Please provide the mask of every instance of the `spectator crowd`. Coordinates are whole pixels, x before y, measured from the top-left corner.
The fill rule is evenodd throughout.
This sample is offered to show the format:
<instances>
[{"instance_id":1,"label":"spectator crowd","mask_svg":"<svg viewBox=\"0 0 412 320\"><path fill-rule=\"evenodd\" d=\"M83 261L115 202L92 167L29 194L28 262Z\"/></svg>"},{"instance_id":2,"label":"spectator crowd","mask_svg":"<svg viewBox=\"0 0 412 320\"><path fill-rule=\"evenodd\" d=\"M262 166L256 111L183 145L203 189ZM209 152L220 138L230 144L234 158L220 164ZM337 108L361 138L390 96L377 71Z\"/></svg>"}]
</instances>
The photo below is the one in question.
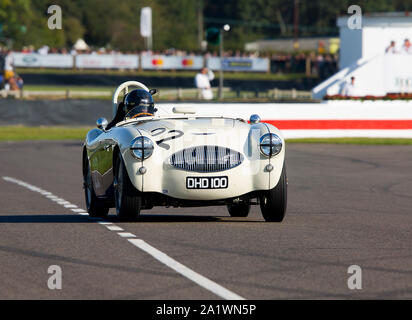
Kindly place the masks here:
<instances>
[{"instance_id":1,"label":"spectator crowd","mask_svg":"<svg viewBox=\"0 0 412 320\"><path fill-rule=\"evenodd\" d=\"M270 59L270 72L279 74L298 73L304 73L324 80L338 71L338 54L334 54L322 53L314 51L310 52L286 53L260 52L245 52L238 50L228 50L223 53L224 57L241 58L266 58ZM63 48L51 48L46 45L36 49L34 46L25 46L19 51L14 51L29 54L38 54L42 55L57 54L65 54L75 56L81 54L99 55L134 54L140 54L146 56L154 56L158 55L188 57L197 56L202 56L206 58L219 56L219 51L213 51L207 52L199 51L189 51L172 48L160 51L123 52L114 49L100 48L91 48L84 43L81 49L75 46L71 49ZM23 79L16 73L13 64L13 56L11 50L0 47L0 90L10 90L15 91L23 89L24 83ZM202 75L207 75L210 81L212 77L203 70L199 74L197 84L198 89L202 87L201 83ZM402 50L409 53L412 51L409 40L406 40ZM394 41L386 50L387 53L397 53ZM209 95L208 91L203 88L202 95Z\"/></svg>"},{"instance_id":2,"label":"spectator crowd","mask_svg":"<svg viewBox=\"0 0 412 320\"><path fill-rule=\"evenodd\" d=\"M400 54L407 55L412 54L412 46L410 40L406 38L403 43L400 49L396 46L396 42L392 40L389 45L385 48L385 54L389 55L396 54ZM341 91L341 95L347 97L355 97L359 95L358 89L356 85L355 84L355 78L356 77L352 76L349 82L344 83Z\"/></svg>"},{"instance_id":3,"label":"spectator crowd","mask_svg":"<svg viewBox=\"0 0 412 320\"><path fill-rule=\"evenodd\" d=\"M271 72L284 74L291 73L304 73L324 80L338 71L338 54L321 53L313 51L311 52L287 53L257 52L243 52L239 50L228 50L223 53L224 57L241 58L270 58ZM93 49L88 47L83 50L50 48L47 46L43 46L36 51L32 45L22 48L21 53L35 53L43 55L52 54L69 54L73 56L80 54L100 55L105 54L113 55L120 54L141 54L144 56L158 56L160 55L185 57L202 56L205 58L220 56L218 51L203 52L201 51L189 51L172 48L166 50L133 52L123 52L116 50L103 48Z\"/></svg>"},{"instance_id":4,"label":"spectator crowd","mask_svg":"<svg viewBox=\"0 0 412 320\"><path fill-rule=\"evenodd\" d=\"M412 54L412 48L410 40L406 38L400 49L397 48L396 43L395 41L391 41L388 47L386 47L385 52L387 54Z\"/></svg>"},{"instance_id":5,"label":"spectator crowd","mask_svg":"<svg viewBox=\"0 0 412 320\"><path fill-rule=\"evenodd\" d=\"M0 47L0 90L13 91L18 91L23 89L24 82L22 78L14 71L13 60L12 52L10 50L6 50Z\"/></svg>"}]
</instances>

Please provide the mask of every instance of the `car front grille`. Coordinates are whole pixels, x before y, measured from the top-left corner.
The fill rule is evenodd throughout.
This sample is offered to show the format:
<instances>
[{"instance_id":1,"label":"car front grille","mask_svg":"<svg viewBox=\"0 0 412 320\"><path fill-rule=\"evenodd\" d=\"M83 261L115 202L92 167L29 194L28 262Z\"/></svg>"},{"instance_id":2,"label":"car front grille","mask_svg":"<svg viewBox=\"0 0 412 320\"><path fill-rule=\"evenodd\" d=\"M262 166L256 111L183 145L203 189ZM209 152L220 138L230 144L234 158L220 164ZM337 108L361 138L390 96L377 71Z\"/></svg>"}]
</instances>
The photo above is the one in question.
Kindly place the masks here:
<instances>
[{"instance_id":1,"label":"car front grille","mask_svg":"<svg viewBox=\"0 0 412 320\"><path fill-rule=\"evenodd\" d=\"M237 167L243 162L244 158L241 153L225 147L213 146L198 146L181 150L174 154L170 158L170 164L176 168L187 171L198 172L218 172L228 170Z\"/></svg>"}]
</instances>

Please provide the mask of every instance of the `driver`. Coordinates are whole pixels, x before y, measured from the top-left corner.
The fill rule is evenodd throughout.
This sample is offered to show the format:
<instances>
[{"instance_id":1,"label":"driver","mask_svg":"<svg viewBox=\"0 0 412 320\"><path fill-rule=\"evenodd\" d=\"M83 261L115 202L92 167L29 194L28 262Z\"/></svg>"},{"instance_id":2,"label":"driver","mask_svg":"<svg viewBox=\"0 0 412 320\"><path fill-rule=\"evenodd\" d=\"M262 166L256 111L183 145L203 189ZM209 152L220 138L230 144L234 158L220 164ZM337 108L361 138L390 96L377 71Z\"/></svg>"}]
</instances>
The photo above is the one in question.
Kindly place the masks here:
<instances>
[{"instance_id":1,"label":"driver","mask_svg":"<svg viewBox=\"0 0 412 320\"><path fill-rule=\"evenodd\" d=\"M116 115L115 116L111 123L107 126L106 130L108 130L115 126L118 123L125 120L137 118L142 117L154 116L157 110L154 106L154 102L151 93L145 90L141 89L136 89L127 94L124 98L123 102L119 103Z\"/></svg>"}]
</instances>

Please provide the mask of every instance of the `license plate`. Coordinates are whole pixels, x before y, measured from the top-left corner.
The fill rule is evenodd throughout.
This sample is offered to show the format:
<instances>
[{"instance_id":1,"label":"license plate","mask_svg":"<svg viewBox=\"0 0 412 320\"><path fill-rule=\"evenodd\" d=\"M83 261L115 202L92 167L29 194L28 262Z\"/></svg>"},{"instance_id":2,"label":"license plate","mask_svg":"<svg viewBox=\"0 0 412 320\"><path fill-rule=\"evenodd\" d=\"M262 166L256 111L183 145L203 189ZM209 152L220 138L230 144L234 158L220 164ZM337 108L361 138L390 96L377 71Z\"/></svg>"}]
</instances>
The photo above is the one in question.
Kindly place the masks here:
<instances>
[{"instance_id":1,"label":"license plate","mask_svg":"<svg viewBox=\"0 0 412 320\"><path fill-rule=\"evenodd\" d=\"M186 180L186 188L189 189L224 189L228 188L228 179L227 175L222 177L187 177Z\"/></svg>"}]
</instances>

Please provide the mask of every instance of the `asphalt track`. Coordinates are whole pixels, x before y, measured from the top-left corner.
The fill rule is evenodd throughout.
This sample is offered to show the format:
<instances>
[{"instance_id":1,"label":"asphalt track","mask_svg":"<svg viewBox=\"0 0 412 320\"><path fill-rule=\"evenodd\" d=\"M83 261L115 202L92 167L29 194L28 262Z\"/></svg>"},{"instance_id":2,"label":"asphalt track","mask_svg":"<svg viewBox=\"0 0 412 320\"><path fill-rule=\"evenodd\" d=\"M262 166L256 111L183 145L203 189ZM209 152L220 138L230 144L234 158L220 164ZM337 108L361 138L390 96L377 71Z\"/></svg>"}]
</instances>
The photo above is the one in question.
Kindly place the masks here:
<instances>
[{"instance_id":1,"label":"asphalt track","mask_svg":"<svg viewBox=\"0 0 412 320\"><path fill-rule=\"evenodd\" d=\"M264 222L257 206L247 218L230 218L225 208L166 209L157 207L151 211L144 211L142 221L135 223L121 223L112 215L107 219L108 225L76 213L27 186L34 186L50 192L81 208L84 204L81 182L81 142L21 142L0 144L0 299L222 299L214 290L200 285L119 235L120 231L129 233L196 273L196 277L202 276L232 293L248 299L412 299L412 148L408 146L346 146L324 145L289 145L287 149L287 162L289 185L289 200L286 220L280 224ZM356 264L362 268L362 290L348 289L348 267ZM47 271L52 264L62 268L62 290L50 290L46 284L50 276ZM9 177L30 184L20 185L2 177Z\"/></svg>"}]
</instances>

